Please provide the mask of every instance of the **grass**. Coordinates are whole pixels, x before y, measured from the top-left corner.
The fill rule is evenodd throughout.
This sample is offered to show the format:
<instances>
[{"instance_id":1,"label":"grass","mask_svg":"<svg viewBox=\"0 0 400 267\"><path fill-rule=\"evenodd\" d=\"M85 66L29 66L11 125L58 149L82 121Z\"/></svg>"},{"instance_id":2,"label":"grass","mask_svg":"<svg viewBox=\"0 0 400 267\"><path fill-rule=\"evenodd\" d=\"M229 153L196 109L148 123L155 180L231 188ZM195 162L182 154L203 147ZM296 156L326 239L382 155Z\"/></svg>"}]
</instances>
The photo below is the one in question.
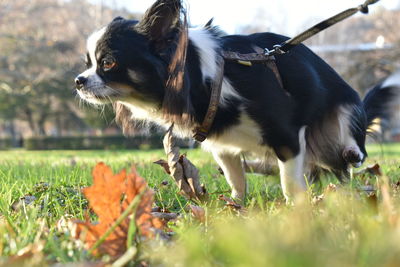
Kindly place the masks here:
<instances>
[{"instance_id":1,"label":"grass","mask_svg":"<svg viewBox=\"0 0 400 267\"><path fill-rule=\"evenodd\" d=\"M400 221L399 217L400 189L395 185L400 179L400 144L372 145L368 147L369 158L366 165L378 162L385 174L384 178L370 175L358 176L344 186L339 186L335 192L325 193L322 201L315 201L317 195L321 195L329 183L339 184L334 177L327 175L318 183L311 186L308 197L295 207L286 207L280 188L278 177L265 177L253 174L248 175L249 189L245 212L237 212L224 206L222 202L217 200L219 194L229 195L229 188L210 155L199 150L187 151L188 157L200 170L202 179L211 195L211 201L202 207L206 210L206 221L201 223L194 219L188 210L188 202L178 194L176 186L170 182L165 186L160 183L171 180L161 168L151 163L164 157L163 151L28 151L1 151L0 156L0 265L7 265L44 266L56 263L85 262L94 260L87 252L73 241L60 225L59 221L62 217L83 219L87 203L80 193L80 188L91 184L91 169L100 160L111 166L115 172L134 164L140 174L156 192L156 205L181 214L181 218L170 226L175 234L173 240L167 243L158 240L144 244L138 262L144 260L152 266L385 266L400 266ZM39 251L26 262L12 261L26 249ZM20 197L32 195L36 198L33 205L18 205ZM374 186L376 196L369 197L362 189L366 184Z\"/></svg>"}]
</instances>

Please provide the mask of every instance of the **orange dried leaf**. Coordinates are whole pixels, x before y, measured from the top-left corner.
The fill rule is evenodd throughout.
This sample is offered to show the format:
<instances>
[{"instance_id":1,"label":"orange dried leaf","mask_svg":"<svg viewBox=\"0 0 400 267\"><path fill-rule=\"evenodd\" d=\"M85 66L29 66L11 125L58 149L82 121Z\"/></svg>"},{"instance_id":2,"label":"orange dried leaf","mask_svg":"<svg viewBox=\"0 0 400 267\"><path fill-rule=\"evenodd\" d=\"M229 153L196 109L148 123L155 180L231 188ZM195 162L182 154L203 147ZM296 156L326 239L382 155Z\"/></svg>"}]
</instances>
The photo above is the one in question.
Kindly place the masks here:
<instances>
[{"instance_id":1,"label":"orange dried leaf","mask_svg":"<svg viewBox=\"0 0 400 267\"><path fill-rule=\"evenodd\" d=\"M87 218L85 222L77 222L77 229L74 237L82 237L89 249L105 234L128 207L131 202L138 196L140 196L139 204L137 205L134 217L139 234L146 237L154 237L154 229L160 229L164 226L161 221L151 215L151 208L153 204L153 193L147 186L145 180L136 174L135 170L128 174L123 170L117 174L113 174L112 169L103 163L98 163L93 170L93 185L84 189L83 193L89 201L90 208L95 212L99 219L99 223L93 225ZM130 223L132 216L127 216L106 238L104 242L100 244L98 248L93 251L96 254L108 254L113 257L117 257L123 254L126 250L127 237Z\"/></svg>"}]
</instances>

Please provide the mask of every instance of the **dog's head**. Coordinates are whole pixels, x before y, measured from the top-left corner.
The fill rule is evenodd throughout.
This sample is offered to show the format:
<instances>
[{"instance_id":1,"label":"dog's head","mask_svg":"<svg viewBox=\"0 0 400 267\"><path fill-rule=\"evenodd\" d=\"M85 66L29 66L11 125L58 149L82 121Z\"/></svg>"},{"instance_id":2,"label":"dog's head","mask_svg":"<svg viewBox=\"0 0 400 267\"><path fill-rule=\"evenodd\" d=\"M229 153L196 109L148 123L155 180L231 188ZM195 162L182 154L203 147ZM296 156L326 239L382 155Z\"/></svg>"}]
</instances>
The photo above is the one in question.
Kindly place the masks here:
<instances>
[{"instance_id":1,"label":"dog's head","mask_svg":"<svg viewBox=\"0 0 400 267\"><path fill-rule=\"evenodd\" d=\"M182 6L180 0L158 0L149 8L140 22L135 20L127 20L120 17L116 18L105 27L93 33L87 40L87 51L86 58L87 70L77 76L75 80L77 91L81 98L93 104L103 104L115 101L132 101L159 106L162 104L165 94L165 87L166 81L170 75L170 63L174 55L173 51L176 50L176 41L179 35L182 24L180 17Z\"/></svg>"}]
</instances>

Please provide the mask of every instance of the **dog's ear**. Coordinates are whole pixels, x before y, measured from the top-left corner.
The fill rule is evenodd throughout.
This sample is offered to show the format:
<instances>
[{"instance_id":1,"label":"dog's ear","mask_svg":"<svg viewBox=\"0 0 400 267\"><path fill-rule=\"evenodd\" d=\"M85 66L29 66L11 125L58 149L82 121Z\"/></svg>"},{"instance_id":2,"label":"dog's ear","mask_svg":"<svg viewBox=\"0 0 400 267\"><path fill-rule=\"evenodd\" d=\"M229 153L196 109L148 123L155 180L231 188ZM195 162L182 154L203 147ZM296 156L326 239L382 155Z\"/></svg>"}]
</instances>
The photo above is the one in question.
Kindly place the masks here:
<instances>
[{"instance_id":1,"label":"dog's ear","mask_svg":"<svg viewBox=\"0 0 400 267\"><path fill-rule=\"evenodd\" d=\"M112 22L120 20L124 20L124 18L120 16L115 17L112 21Z\"/></svg>"},{"instance_id":2,"label":"dog's ear","mask_svg":"<svg viewBox=\"0 0 400 267\"><path fill-rule=\"evenodd\" d=\"M144 34L152 41L157 42L164 41L168 38L170 33L179 25L182 6L181 0L157 0L146 12L142 20L136 26L139 31Z\"/></svg>"},{"instance_id":3,"label":"dog's ear","mask_svg":"<svg viewBox=\"0 0 400 267\"><path fill-rule=\"evenodd\" d=\"M209 29L213 27L213 22L214 18L212 18L205 24L204 28Z\"/></svg>"}]
</instances>

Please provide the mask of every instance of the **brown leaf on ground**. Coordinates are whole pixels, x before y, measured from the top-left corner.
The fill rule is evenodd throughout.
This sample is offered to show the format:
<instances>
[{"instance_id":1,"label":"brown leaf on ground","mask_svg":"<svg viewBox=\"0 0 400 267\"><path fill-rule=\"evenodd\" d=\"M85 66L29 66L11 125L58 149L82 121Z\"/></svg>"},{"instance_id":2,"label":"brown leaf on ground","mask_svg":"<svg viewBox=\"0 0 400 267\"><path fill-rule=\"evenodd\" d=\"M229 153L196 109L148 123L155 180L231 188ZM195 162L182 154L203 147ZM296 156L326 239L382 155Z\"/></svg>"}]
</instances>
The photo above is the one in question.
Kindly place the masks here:
<instances>
[{"instance_id":1,"label":"brown leaf on ground","mask_svg":"<svg viewBox=\"0 0 400 267\"><path fill-rule=\"evenodd\" d=\"M198 169L190 161L185 155L181 155L178 147L175 142L175 140L172 135L172 125L168 130L163 140L164 149L167 156L167 161L163 160L153 162L163 167L166 172L172 177L183 195L189 199L195 200L204 201L208 199L208 195L205 188L200 182L200 178Z\"/></svg>"},{"instance_id":2,"label":"brown leaf on ground","mask_svg":"<svg viewBox=\"0 0 400 267\"><path fill-rule=\"evenodd\" d=\"M366 174L370 174L378 176L382 176L383 174L381 170L380 166L377 162L376 164L372 165L360 170L360 171L353 173L356 175Z\"/></svg>"},{"instance_id":3,"label":"brown leaf on ground","mask_svg":"<svg viewBox=\"0 0 400 267\"><path fill-rule=\"evenodd\" d=\"M189 205L189 207L191 211L194 218L203 223L205 222L206 218L205 214L205 210L202 207L194 205Z\"/></svg>"},{"instance_id":4,"label":"brown leaf on ground","mask_svg":"<svg viewBox=\"0 0 400 267\"><path fill-rule=\"evenodd\" d=\"M225 205L228 207L234 208L236 210L241 210L243 207L239 204L238 204L232 199L224 195L220 195L219 198L219 200L225 201Z\"/></svg>"},{"instance_id":5,"label":"brown leaf on ground","mask_svg":"<svg viewBox=\"0 0 400 267\"><path fill-rule=\"evenodd\" d=\"M76 222L77 226L75 238L83 237L85 243L89 249L96 243L124 212L135 198L141 196L135 212L135 222L140 235L146 237L153 237L156 229L163 229L163 223L159 219L152 216L151 213L153 202L153 192L147 186L145 180L136 174L135 170L128 174L123 170L117 174L113 174L112 169L103 163L98 163L93 170L93 185L84 189L83 192L89 202L90 208L95 212L98 217L99 223L93 225L87 217L86 222ZM132 216L127 216L106 238L104 242L100 244L98 248L93 251L96 254L108 254L113 257L121 256L126 250L127 237L130 223Z\"/></svg>"}]
</instances>

